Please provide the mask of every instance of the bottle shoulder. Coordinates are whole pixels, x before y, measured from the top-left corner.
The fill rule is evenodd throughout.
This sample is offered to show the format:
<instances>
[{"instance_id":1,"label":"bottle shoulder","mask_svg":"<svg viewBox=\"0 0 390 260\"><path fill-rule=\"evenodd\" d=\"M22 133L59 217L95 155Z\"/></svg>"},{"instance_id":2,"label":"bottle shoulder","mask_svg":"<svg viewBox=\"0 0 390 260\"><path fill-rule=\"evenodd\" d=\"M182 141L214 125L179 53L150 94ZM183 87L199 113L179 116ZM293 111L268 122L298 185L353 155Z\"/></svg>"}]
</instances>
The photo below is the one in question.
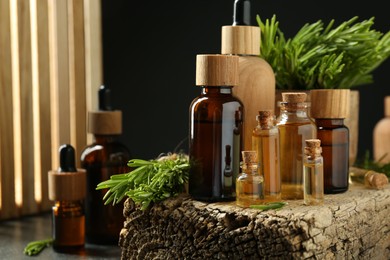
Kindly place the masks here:
<instances>
[{"instance_id":1,"label":"bottle shoulder","mask_svg":"<svg viewBox=\"0 0 390 260\"><path fill-rule=\"evenodd\" d=\"M81 153L81 161L90 160L101 160L109 158L118 157L124 158L122 159L126 161L127 161L131 158L131 153L129 149L123 143L116 141L108 143L93 143L89 145L86 146Z\"/></svg>"}]
</instances>

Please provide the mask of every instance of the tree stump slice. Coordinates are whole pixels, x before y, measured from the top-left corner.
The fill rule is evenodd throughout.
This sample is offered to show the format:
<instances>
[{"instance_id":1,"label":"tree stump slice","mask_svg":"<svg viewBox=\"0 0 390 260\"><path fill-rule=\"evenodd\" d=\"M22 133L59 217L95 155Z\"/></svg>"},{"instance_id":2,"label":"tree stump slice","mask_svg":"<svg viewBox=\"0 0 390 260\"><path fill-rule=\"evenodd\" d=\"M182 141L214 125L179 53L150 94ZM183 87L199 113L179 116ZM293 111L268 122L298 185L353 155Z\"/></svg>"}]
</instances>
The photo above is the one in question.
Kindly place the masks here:
<instances>
[{"instance_id":1,"label":"tree stump slice","mask_svg":"<svg viewBox=\"0 0 390 260\"><path fill-rule=\"evenodd\" d=\"M119 244L122 251L121 259L390 259L390 190L387 186L384 190L370 190L359 184L352 184L348 191L342 194L325 195L325 202L323 206L304 206L302 200L290 201L282 209L263 211L252 209L244 209L236 206L235 202L227 203L206 203L193 200L187 195L181 195L156 204L144 211L139 210L129 198L125 203L124 213L126 220L120 235Z\"/></svg>"}]
</instances>

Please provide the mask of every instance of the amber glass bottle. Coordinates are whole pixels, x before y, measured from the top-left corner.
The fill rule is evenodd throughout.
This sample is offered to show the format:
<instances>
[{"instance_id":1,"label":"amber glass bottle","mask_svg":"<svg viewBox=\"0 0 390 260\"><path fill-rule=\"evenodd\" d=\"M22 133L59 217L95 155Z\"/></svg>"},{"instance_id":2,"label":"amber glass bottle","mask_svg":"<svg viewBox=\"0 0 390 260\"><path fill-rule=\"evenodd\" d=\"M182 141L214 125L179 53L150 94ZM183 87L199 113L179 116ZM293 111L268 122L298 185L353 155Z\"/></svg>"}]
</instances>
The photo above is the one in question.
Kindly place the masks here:
<instances>
[{"instance_id":1,"label":"amber glass bottle","mask_svg":"<svg viewBox=\"0 0 390 260\"><path fill-rule=\"evenodd\" d=\"M189 193L195 199L206 201L227 201L235 200L235 180L239 172L240 154L242 142L243 105L240 100L232 95L232 88L238 84L238 57L233 55L197 55L196 74L196 85L201 87L201 94L192 101L189 110L189 154L191 165L189 180Z\"/></svg>"},{"instance_id":2,"label":"amber glass bottle","mask_svg":"<svg viewBox=\"0 0 390 260\"><path fill-rule=\"evenodd\" d=\"M74 148L70 145L66 144L61 146L59 150L60 158L60 166L58 171L49 171L49 199L55 201L55 204L52 209L52 219L53 247L55 251L62 252L78 252L83 250L85 242L85 215L84 204L85 194L86 174L83 169L76 169L75 164L75 153Z\"/></svg>"},{"instance_id":3,"label":"amber glass bottle","mask_svg":"<svg viewBox=\"0 0 390 260\"><path fill-rule=\"evenodd\" d=\"M119 239L119 234L124 222L123 209L123 202L113 205L104 205L103 197L108 190L95 190L99 183L109 179L111 175L129 172L127 164L131 157L129 149L125 145L117 140L122 132L122 113L118 110L109 110L108 97L109 90L103 86L99 91L99 111L88 112L89 120L89 132L94 135L94 142L83 149L81 156L81 165L87 172L86 220L86 242L96 244L117 244Z\"/></svg>"},{"instance_id":4,"label":"amber glass bottle","mask_svg":"<svg viewBox=\"0 0 390 260\"><path fill-rule=\"evenodd\" d=\"M252 205L260 204L264 203L264 179L262 174L260 171L259 164L256 151L242 151L242 171L237 178L236 183L236 205L243 207L249 207Z\"/></svg>"},{"instance_id":5,"label":"amber glass bottle","mask_svg":"<svg viewBox=\"0 0 390 260\"><path fill-rule=\"evenodd\" d=\"M260 168L260 172L264 175L264 193L266 201L277 201L281 199L281 187L280 164L280 153L279 130L274 123L274 116L271 110L261 110L257 116L258 126L253 130L252 137L252 150L257 151Z\"/></svg>"},{"instance_id":6,"label":"amber glass bottle","mask_svg":"<svg viewBox=\"0 0 390 260\"><path fill-rule=\"evenodd\" d=\"M321 146L321 141L318 139L307 139L306 142L304 162L304 205L319 205L323 204L324 196L324 185L323 178L324 180L323 167L323 158L321 154L322 151Z\"/></svg>"},{"instance_id":7,"label":"amber glass bottle","mask_svg":"<svg viewBox=\"0 0 390 260\"><path fill-rule=\"evenodd\" d=\"M282 94L282 100L280 110L280 114L277 120L277 125L280 132L280 161L281 169L282 191L282 199L303 199L303 158L304 154L305 140L316 138L316 127L313 121L308 117L307 112L306 93L300 92L286 92Z\"/></svg>"},{"instance_id":8,"label":"amber glass bottle","mask_svg":"<svg viewBox=\"0 0 390 260\"><path fill-rule=\"evenodd\" d=\"M315 120L317 128L317 138L321 140L322 148L322 155L324 159L324 190L325 194L332 194L344 192L348 190L349 182L349 130L344 124L344 120L348 115L350 91L349 89L319 89L317 90L311 90L311 100L312 104L311 109L311 115Z\"/></svg>"}]
</instances>

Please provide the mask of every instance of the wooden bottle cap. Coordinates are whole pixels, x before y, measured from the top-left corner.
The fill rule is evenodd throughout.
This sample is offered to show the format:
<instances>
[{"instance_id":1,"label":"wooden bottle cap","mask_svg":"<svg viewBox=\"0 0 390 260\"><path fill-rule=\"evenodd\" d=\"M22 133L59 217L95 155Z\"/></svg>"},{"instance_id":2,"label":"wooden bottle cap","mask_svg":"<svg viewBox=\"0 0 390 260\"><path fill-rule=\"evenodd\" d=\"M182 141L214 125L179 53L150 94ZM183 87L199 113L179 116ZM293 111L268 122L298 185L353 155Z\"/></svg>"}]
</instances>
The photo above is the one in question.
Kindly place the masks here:
<instances>
[{"instance_id":1,"label":"wooden bottle cap","mask_svg":"<svg viewBox=\"0 0 390 260\"><path fill-rule=\"evenodd\" d=\"M256 26L222 26L221 47L221 53L224 54L249 55L260 55L260 40L261 34L260 27Z\"/></svg>"},{"instance_id":2,"label":"wooden bottle cap","mask_svg":"<svg viewBox=\"0 0 390 260\"><path fill-rule=\"evenodd\" d=\"M255 151L242 151L243 163L248 164L257 163L257 152Z\"/></svg>"},{"instance_id":3,"label":"wooden bottle cap","mask_svg":"<svg viewBox=\"0 0 390 260\"><path fill-rule=\"evenodd\" d=\"M234 55L207 54L201 54L197 55L196 66L196 86L237 86L239 81L238 70L238 65L239 57Z\"/></svg>"},{"instance_id":4,"label":"wooden bottle cap","mask_svg":"<svg viewBox=\"0 0 390 260\"><path fill-rule=\"evenodd\" d=\"M88 113L88 132L93 134L104 135L120 135L122 132L122 112L119 110L112 111L94 111Z\"/></svg>"},{"instance_id":5,"label":"wooden bottle cap","mask_svg":"<svg viewBox=\"0 0 390 260\"><path fill-rule=\"evenodd\" d=\"M337 119L348 118L349 114L350 89L315 89L310 91L311 108L310 112L312 118L332 119L331 118Z\"/></svg>"},{"instance_id":6,"label":"wooden bottle cap","mask_svg":"<svg viewBox=\"0 0 390 260\"><path fill-rule=\"evenodd\" d=\"M384 111L385 109L384 113L385 117L390 117L390 96L386 96L384 102Z\"/></svg>"},{"instance_id":7,"label":"wooden bottle cap","mask_svg":"<svg viewBox=\"0 0 390 260\"><path fill-rule=\"evenodd\" d=\"M293 103L301 103L306 101L307 95L306 93L302 92L283 92L282 95L282 102Z\"/></svg>"},{"instance_id":8,"label":"wooden bottle cap","mask_svg":"<svg viewBox=\"0 0 390 260\"><path fill-rule=\"evenodd\" d=\"M60 172L53 170L48 172L49 195L49 199L53 201L70 201L81 200L85 198L86 194L86 171L83 169L77 169L77 172Z\"/></svg>"}]
</instances>

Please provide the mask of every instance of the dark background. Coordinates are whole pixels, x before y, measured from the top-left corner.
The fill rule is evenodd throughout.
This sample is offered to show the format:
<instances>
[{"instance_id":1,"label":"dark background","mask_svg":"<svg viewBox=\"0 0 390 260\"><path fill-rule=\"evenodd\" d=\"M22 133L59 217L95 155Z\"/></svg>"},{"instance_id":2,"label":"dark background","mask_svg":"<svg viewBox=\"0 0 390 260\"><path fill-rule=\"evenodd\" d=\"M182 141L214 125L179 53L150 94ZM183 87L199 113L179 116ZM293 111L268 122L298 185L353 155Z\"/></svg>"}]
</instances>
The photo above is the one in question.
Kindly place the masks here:
<instances>
[{"instance_id":1,"label":"dark background","mask_svg":"<svg viewBox=\"0 0 390 260\"><path fill-rule=\"evenodd\" d=\"M123 111L123 135L121 139L130 149L134 158L151 159L157 157L160 153L173 152L177 146L186 150L188 146L187 140L188 130L188 109L192 100L201 92L195 85L195 60L197 54L220 53L221 25L232 25L233 7L234 0L222 0L158 1L102 0L103 34L103 53L104 83L112 89L114 107ZM252 0L252 25L257 25L255 18L258 13L263 21L275 14L281 28L287 38L291 37L306 23L311 23L321 20L326 24L333 18L337 25L355 16L359 16L359 21L375 17L373 28L384 33L390 30L390 16L384 0L358 1L299 1L277 0L260 1ZM375 125L383 116L383 100L386 95L390 95L390 60L386 60L374 73L374 83L356 88L360 93L359 144L358 158L362 158L367 150L372 152L372 133Z\"/></svg>"}]
</instances>

